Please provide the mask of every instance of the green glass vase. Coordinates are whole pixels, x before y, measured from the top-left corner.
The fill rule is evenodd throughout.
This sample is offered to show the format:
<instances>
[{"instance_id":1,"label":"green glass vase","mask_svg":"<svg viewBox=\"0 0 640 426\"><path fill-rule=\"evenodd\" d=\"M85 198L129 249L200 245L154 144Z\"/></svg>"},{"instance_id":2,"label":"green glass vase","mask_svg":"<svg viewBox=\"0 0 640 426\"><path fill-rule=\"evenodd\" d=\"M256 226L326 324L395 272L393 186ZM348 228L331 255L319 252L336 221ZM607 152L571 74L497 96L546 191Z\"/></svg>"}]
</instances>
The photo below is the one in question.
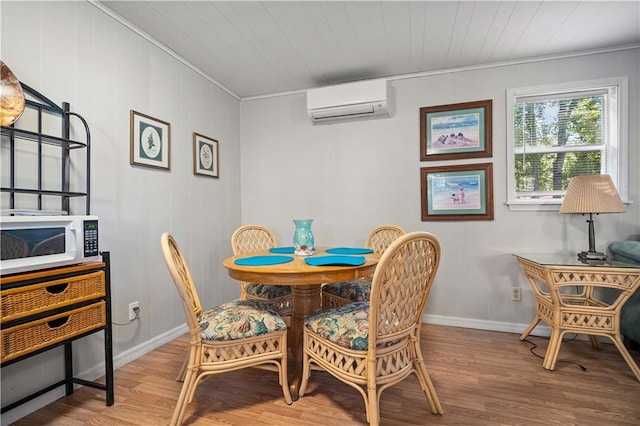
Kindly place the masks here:
<instances>
[{"instance_id":1,"label":"green glass vase","mask_svg":"<svg viewBox=\"0 0 640 426\"><path fill-rule=\"evenodd\" d=\"M293 238L294 254L298 256L309 256L314 254L315 250L315 242L313 233L311 229L311 225L314 219L294 219L293 221L295 225L295 230Z\"/></svg>"}]
</instances>

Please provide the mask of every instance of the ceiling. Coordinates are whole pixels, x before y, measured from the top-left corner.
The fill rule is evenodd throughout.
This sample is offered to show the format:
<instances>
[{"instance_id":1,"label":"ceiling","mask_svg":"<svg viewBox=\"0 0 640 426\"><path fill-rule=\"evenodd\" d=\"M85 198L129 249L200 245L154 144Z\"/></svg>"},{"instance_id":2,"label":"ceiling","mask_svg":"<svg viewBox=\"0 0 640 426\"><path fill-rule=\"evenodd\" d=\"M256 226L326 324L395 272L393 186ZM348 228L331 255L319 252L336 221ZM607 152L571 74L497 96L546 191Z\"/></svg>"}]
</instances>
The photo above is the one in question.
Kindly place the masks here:
<instances>
[{"instance_id":1,"label":"ceiling","mask_svg":"<svg viewBox=\"0 0 640 426\"><path fill-rule=\"evenodd\" d=\"M624 47L640 47L640 1L304 1L94 1L92 3L191 65L232 94L241 99L372 78L430 73L446 70Z\"/></svg>"}]
</instances>

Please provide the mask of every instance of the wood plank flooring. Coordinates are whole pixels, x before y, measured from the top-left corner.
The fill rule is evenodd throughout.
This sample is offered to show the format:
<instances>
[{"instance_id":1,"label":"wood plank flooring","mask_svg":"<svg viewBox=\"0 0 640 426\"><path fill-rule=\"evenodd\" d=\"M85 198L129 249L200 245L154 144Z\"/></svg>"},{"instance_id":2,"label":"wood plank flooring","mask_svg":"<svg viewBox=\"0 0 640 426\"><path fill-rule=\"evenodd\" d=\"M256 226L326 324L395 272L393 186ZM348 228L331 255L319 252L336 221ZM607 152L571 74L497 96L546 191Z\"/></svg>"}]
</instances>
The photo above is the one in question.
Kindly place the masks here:
<instances>
[{"instance_id":1,"label":"wood plank flooring","mask_svg":"<svg viewBox=\"0 0 640 426\"><path fill-rule=\"evenodd\" d=\"M520 341L515 334L431 325L426 324L422 331L422 345L427 367L445 412L443 416L432 415L415 377L411 376L402 383L383 392L380 409L382 425L640 425L640 384L612 344L604 344L602 350L594 350L585 339L563 342L559 358L581 364L587 371L569 362L559 362L554 372L542 369L542 360L530 352L531 344ZM363 401L356 391L323 372L314 372L307 393L288 407L284 401L274 373L255 368L209 377L198 387L193 402L187 407L186 425L327 425L367 425ZM115 404L111 407L104 406L104 392L82 387L70 397L63 398L18 421L14 425L165 425L169 423L181 386L175 379L187 347L185 335L115 371ZM534 352L543 356L549 340L532 335L531 341L538 345ZM640 352L631 352L634 359L640 363Z\"/></svg>"}]
</instances>

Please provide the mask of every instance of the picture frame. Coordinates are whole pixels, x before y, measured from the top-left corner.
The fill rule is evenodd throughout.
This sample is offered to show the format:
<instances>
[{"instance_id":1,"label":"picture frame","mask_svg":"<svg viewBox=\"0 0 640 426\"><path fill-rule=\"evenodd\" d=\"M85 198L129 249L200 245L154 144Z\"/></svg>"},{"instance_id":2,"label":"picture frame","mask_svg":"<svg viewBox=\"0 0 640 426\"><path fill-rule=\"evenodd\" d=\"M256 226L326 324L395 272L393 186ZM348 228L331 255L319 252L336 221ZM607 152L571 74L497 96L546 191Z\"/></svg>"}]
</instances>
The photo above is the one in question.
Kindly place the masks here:
<instances>
[{"instance_id":1,"label":"picture frame","mask_svg":"<svg viewBox=\"0 0 640 426\"><path fill-rule=\"evenodd\" d=\"M422 221L471 220L494 220L493 179L493 163L487 163L475 164L429 167L421 167L421 211Z\"/></svg>"},{"instance_id":2,"label":"picture frame","mask_svg":"<svg viewBox=\"0 0 640 426\"><path fill-rule=\"evenodd\" d=\"M130 112L130 164L134 165L166 170L170 170L170 146L171 140L169 123L139 112L132 110Z\"/></svg>"},{"instance_id":3,"label":"picture frame","mask_svg":"<svg viewBox=\"0 0 640 426\"><path fill-rule=\"evenodd\" d=\"M478 101L426 107L420 108L420 161L445 160L488 157L492 157L492 100Z\"/></svg>"},{"instance_id":4,"label":"picture frame","mask_svg":"<svg viewBox=\"0 0 640 426\"><path fill-rule=\"evenodd\" d=\"M193 135L193 163L194 175L201 175L215 178L219 178L219 152L218 141L198 133L194 132Z\"/></svg>"}]
</instances>

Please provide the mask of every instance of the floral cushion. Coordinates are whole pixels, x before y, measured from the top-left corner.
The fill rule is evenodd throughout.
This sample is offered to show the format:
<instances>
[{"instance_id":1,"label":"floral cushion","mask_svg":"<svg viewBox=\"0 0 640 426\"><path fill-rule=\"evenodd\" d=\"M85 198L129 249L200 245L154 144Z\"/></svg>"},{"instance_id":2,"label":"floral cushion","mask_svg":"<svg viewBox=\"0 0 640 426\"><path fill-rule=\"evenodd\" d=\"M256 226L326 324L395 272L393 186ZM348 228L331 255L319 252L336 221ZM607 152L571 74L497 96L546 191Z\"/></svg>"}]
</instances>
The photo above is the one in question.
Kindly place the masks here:
<instances>
[{"instance_id":1,"label":"floral cushion","mask_svg":"<svg viewBox=\"0 0 640 426\"><path fill-rule=\"evenodd\" d=\"M357 350L368 350L369 302L356 302L335 309L324 311L308 317L305 321L305 326L309 329L323 338L346 348Z\"/></svg>"},{"instance_id":2,"label":"floral cushion","mask_svg":"<svg viewBox=\"0 0 640 426\"><path fill-rule=\"evenodd\" d=\"M356 302L368 301L370 299L371 287L371 278L360 278L355 280L326 284L323 288L323 292L337 296Z\"/></svg>"},{"instance_id":3,"label":"floral cushion","mask_svg":"<svg viewBox=\"0 0 640 426\"><path fill-rule=\"evenodd\" d=\"M262 298L267 299L271 299L286 296L291 294L291 286L285 286L262 284L252 283L246 285L245 290L248 294Z\"/></svg>"},{"instance_id":4,"label":"floral cushion","mask_svg":"<svg viewBox=\"0 0 640 426\"><path fill-rule=\"evenodd\" d=\"M245 300L222 304L203 313L198 319L201 329L202 338L206 340L233 340L261 335L280 330L285 330L287 326L282 319L273 309L268 302L252 300Z\"/></svg>"}]
</instances>

